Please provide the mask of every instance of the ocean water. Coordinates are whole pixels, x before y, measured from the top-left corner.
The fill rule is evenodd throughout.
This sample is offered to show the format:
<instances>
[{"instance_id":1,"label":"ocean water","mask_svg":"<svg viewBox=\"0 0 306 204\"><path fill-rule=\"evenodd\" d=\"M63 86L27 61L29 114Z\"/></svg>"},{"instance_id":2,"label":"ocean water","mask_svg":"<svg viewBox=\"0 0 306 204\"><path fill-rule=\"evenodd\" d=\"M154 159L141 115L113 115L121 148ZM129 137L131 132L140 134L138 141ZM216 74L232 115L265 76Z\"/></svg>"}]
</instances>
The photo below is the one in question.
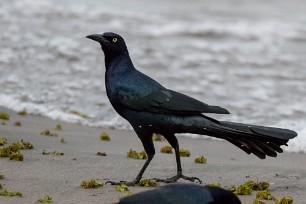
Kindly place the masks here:
<instances>
[{"instance_id":1,"label":"ocean water","mask_svg":"<svg viewBox=\"0 0 306 204\"><path fill-rule=\"evenodd\" d=\"M28 112L46 116L50 118L96 126L106 126L116 128L130 128L129 124L118 116L111 107L105 94L104 77L104 57L99 45L85 38L88 34L112 31L121 34L126 40L133 61L137 68L155 79L167 87L187 94L207 103L222 106L230 111L231 115L215 115L217 119L289 128L298 132L299 136L290 142L286 150L293 152L306 152L306 29L305 0L269 0L248 1L236 0L205 1L161 0L153 1L130 0L126 1L114 0L85 1L77 0L13 0L0 2L0 105L17 111L26 108ZM77 111L89 117L83 119L71 111Z\"/></svg>"}]
</instances>

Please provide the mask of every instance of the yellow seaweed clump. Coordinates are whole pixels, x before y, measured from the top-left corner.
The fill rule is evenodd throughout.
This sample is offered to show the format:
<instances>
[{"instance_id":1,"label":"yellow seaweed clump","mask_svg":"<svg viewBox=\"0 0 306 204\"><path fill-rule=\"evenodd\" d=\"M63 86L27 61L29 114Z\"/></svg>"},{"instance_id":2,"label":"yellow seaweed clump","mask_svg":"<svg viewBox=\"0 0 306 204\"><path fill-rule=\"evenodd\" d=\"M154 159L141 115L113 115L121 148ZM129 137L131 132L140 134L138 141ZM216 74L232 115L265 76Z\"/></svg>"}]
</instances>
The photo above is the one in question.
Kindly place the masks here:
<instances>
[{"instance_id":1,"label":"yellow seaweed clump","mask_svg":"<svg viewBox=\"0 0 306 204\"><path fill-rule=\"evenodd\" d=\"M267 190L269 187L269 183L264 181L260 182L258 182L254 183L252 189L256 191L258 191Z\"/></svg>"},{"instance_id":2,"label":"yellow seaweed clump","mask_svg":"<svg viewBox=\"0 0 306 204\"><path fill-rule=\"evenodd\" d=\"M15 152L11 152L11 154L9 156L10 160L21 161L23 161L24 157L23 156L20 152L21 151L17 151Z\"/></svg>"},{"instance_id":3,"label":"yellow seaweed clump","mask_svg":"<svg viewBox=\"0 0 306 204\"><path fill-rule=\"evenodd\" d=\"M19 121L15 121L14 125L17 126L21 126L21 122Z\"/></svg>"},{"instance_id":4,"label":"yellow seaweed clump","mask_svg":"<svg viewBox=\"0 0 306 204\"><path fill-rule=\"evenodd\" d=\"M179 153L181 157L190 157L190 151L186 149L182 149L184 148L180 149L179 148Z\"/></svg>"},{"instance_id":5,"label":"yellow seaweed clump","mask_svg":"<svg viewBox=\"0 0 306 204\"><path fill-rule=\"evenodd\" d=\"M62 125L60 124L56 124L55 130L60 130L58 131L62 130Z\"/></svg>"},{"instance_id":6,"label":"yellow seaweed clump","mask_svg":"<svg viewBox=\"0 0 306 204\"><path fill-rule=\"evenodd\" d=\"M4 189L4 190L0 192L0 196L10 196L10 197L14 196L18 196L22 197L22 193L17 191L10 191L6 189Z\"/></svg>"},{"instance_id":7,"label":"yellow seaweed clump","mask_svg":"<svg viewBox=\"0 0 306 204\"><path fill-rule=\"evenodd\" d=\"M110 137L109 136L106 132L102 132L100 136L100 140L103 141L110 141Z\"/></svg>"},{"instance_id":8,"label":"yellow seaweed clump","mask_svg":"<svg viewBox=\"0 0 306 204\"><path fill-rule=\"evenodd\" d=\"M293 198L290 196L286 196L281 199L279 200L276 200L275 204L293 204Z\"/></svg>"},{"instance_id":9,"label":"yellow seaweed clump","mask_svg":"<svg viewBox=\"0 0 306 204\"><path fill-rule=\"evenodd\" d=\"M52 153L56 156L63 156L65 154L62 152L55 151Z\"/></svg>"},{"instance_id":10,"label":"yellow seaweed clump","mask_svg":"<svg viewBox=\"0 0 306 204\"><path fill-rule=\"evenodd\" d=\"M128 186L124 183L119 184L121 185L116 185L115 190L119 192L124 192L129 191Z\"/></svg>"},{"instance_id":11,"label":"yellow seaweed clump","mask_svg":"<svg viewBox=\"0 0 306 204\"><path fill-rule=\"evenodd\" d=\"M269 190L263 190L256 193L256 199L261 200L276 200L274 196L273 197Z\"/></svg>"},{"instance_id":12,"label":"yellow seaweed clump","mask_svg":"<svg viewBox=\"0 0 306 204\"><path fill-rule=\"evenodd\" d=\"M208 163L207 162L207 158L206 158L203 156L197 156L195 159L195 163L204 164Z\"/></svg>"},{"instance_id":13,"label":"yellow seaweed clump","mask_svg":"<svg viewBox=\"0 0 306 204\"><path fill-rule=\"evenodd\" d=\"M253 202L253 204L266 204L266 202L264 202L264 201L259 199L255 199Z\"/></svg>"},{"instance_id":14,"label":"yellow seaweed clump","mask_svg":"<svg viewBox=\"0 0 306 204\"><path fill-rule=\"evenodd\" d=\"M85 189L94 188L98 188L103 186L103 183L99 182L93 178L91 179L82 181L81 187Z\"/></svg>"},{"instance_id":15,"label":"yellow seaweed clump","mask_svg":"<svg viewBox=\"0 0 306 204\"><path fill-rule=\"evenodd\" d=\"M63 139L65 138L61 138L60 143L65 143L67 142Z\"/></svg>"},{"instance_id":16,"label":"yellow seaweed clump","mask_svg":"<svg viewBox=\"0 0 306 204\"><path fill-rule=\"evenodd\" d=\"M24 110L20 110L18 113L18 115L24 116L28 114L26 109L22 109Z\"/></svg>"},{"instance_id":17,"label":"yellow seaweed clump","mask_svg":"<svg viewBox=\"0 0 306 204\"><path fill-rule=\"evenodd\" d=\"M231 185L228 189L229 191L234 192L236 191L236 187L233 185Z\"/></svg>"},{"instance_id":18,"label":"yellow seaweed clump","mask_svg":"<svg viewBox=\"0 0 306 204\"><path fill-rule=\"evenodd\" d=\"M8 113L4 112L0 112L0 119L3 120L9 120L10 119L10 115Z\"/></svg>"},{"instance_id":19,"label":"yellow seaweed clump","mask_svg":"<svg viewBox=\"0 0 306 204\"><path fill-rule=\"evenodd\" d=\"M212 186L221 188L221 184L219 183L209 183L211 184L207 184L207 186Z\"/></svg>"},{"instance_id":20,"label":"yellow seaweed clump","mask_svg":"<svg viewBox=\"0 0 306 204\"><path fill-rule=\"evenodd\" d=\"M131 150L127 153L127 157L137 159L147 159L147 155L145 151L140 151L142 152L137 153L137 151L130 149Z\"/></svg>"},{"instance_id":21,"label":"yellow seaweed clump","mask_svg":"<svg viewBox=\"0 0 306 204\"><path fill-rule=\"evenodd\" d=\"M170 146L165 146L161 148L160 151L162 153L172 154L173 152L172 147Z\"/></svg>"},{"instance_id":22,"label":"yellow seaweed clump","mask_svg":"<svg viewBox=\"0 0 306 204\"><path fill-rule=\"evenodd\" d=\"M19 150L24 149L33 149L33 145L32 144L28 142L23 140L22 138L20 142L13 143L13 145L17 147Z\"/></svg>"},{"instance_id":23,"label":"yellow seaweed clump","mask_svg":"<svg viewBox=\"0 0 306 204\"><path fill-rule=\"evenodd\" d=\"M138 184L139 186L150 187L158 187L159 185L159 184L156 180L152 179L144 179L140 180Z\"/></svg>"},{"instance_id":24,"label":"yellow seaweed clump","mask_svg":"<svg viewBox=\"0 0 306 204\"><path fill-rule=\"evenodd\" d=\"M11 147L9 146L5 147L0 148L0 157L9 157L11 151ZM16 150L14 149L14 151L18 151Z\"/></svg>"},{"instance_id":25,"label":"yellow seaweed clump","mask_svg":"<svg viewBox=\"0 0 306 204\"><path fill-rule=\"evenodd\" d=\"M4 179L4 175L0 174L0 180L3 179Z\"/></svg>"},{"instance_id":26,"label":"yellow seaweed clump","mask_svg":"<svg viewBox=\"0 0 306 204\"><path fill-rule=\"evenodd\" d=\"M23 161L23 155L20 153L19 148L17 145L11 145L9 146L0 148L0 157L7 157L11 159L9 160L22 161Z\"/></svg>"},{"instance_id":27,"label":"yellow seaweed clump","mask_svg":"<svg viewBox=\"0 0 306 204\"><path fill-rule=\"evenodd\" d=\"M37 202L42 203L52 203L52 197L48 195L45 195L45 196L37 200Z\"/></svg>"},{"instance_id":28,"label":"yellow seaweed clump","mask_svg":"<svg viewBox=\"0 0 306 204\"><path fill-rule=\"evenodd\" d=\"M6 144L7 143L7 139L3 137L0 137L0 146L2 146Z\"/></svg>"},{"instance_id":29,"label":"yellow seaweed clump","mask_svg":"<svg viewBox=\"0 0 306 204\"><path fill-rule=\"evenodd\" d=\"M55 133L53 133L49 130L47 129L43 131L39 134L46 136L50 136L55 137L59 136Z\"/></svg>"},{"instance_id":30,"label":"yellow seaweed clump","mask_svg":"<svg viewBox=\"0 0 306 204\"><path fill-rule=\"evenodd\" d=\"M236 194L241 195L251 195L252 193L254 181L250 181L246 182L238 187L237 188L235 192Z\"/></svg>"},{"instance_id":31,"label":"yellow seaweed clump","mask_svg":"<svg viewBox=\"0 0 306 204\"><path fill-rule=\"evenodd\" d=\"M43 155L47 155L52 154L46 150L43 150L42 153Z\"/></svg>"},{"instance_id":32,"label":"yellow seaweed clump","mask_svg":"<svg viewBox=\"0 0 306 204\"><path fill-rule=\"evenodd\" d=\"M267 182L260 182L248 181L236 188L234 192L239 195L251 195L253 190L258 191L262 191L260 195L263 195L264 193L268 193L269 183ZM258 199L256 200L260 200L263 198Z\"/></svg>"},{"instance_id":33,"label":"yellow seaweed clump","mask_svg":"<svg viewBox=\"0 0 306 204\"><path fill-rule=\"evenodd\" d=\"M152 141L165 141L165 139L163 135L159 134L153 133L152 139L154 140Z\"/></svg>"}]
</instances>

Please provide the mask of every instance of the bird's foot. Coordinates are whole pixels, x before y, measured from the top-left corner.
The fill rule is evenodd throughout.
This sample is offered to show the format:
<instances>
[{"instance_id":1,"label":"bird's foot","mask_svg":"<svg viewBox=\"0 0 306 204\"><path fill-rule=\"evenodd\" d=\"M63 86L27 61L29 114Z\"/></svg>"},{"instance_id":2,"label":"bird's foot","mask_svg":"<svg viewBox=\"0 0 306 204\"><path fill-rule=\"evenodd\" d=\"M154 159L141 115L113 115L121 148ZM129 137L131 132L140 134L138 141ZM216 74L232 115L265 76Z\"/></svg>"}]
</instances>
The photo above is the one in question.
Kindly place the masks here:
<instances>
[{"instance_id":1,"label":"bird's foot","mask_svg":"<svg viewBox=\"0 0 306 204\"><path fill-rule=\"evenodd\" d=\"M182 175L184 174L179 173L174 176L166 179L162 179L154 178L154 180L158 181L156 182L172 183L176 182L180 179L188 180L189 181L194 182L198 182L200 185L202 182L199 178L195 177L189 177Z\"/></svg>"},{"instance_id":2,"label":"bird's foot","mask_svg":"<svg viewBox=\"0 0 306 204\"><path fill-rule=\"evenodd\" d=\"M139 181L134 180L130 182L125 181L121 181L117 182L113 181L109 181L105 182L105 184L118 185L124 184L128 186L136 186L134 185L138 184Z\"/></svg>"}]
</instances>

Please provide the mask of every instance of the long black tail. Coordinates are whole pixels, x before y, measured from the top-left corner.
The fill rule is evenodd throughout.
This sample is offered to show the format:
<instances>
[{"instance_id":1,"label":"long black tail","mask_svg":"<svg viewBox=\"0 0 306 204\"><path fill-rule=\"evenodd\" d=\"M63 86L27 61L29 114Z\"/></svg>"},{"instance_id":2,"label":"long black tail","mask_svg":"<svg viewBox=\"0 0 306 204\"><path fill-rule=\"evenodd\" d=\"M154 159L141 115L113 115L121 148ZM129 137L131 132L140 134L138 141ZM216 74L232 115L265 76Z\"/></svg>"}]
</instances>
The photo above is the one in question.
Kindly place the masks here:
<instances>
[{"instance_id":1,"label":"long black tail","mask_svg":"<svg viewBox=\"0 0 306 204\"><path fill-rule=\"evenodd\" d=\"M286 145L289 140L297 136L297 133L291 130L271 127L260 126L238 123L223 121L217 121L213 120L214 125L207 127L206 128L205 132L209 131L209 135L227 140L244 151L248 154L252 153L261 159L265 159L266 155L272 157L276 157L277 153L282 153L281 145Z\"/></svg>"}]
</instances>

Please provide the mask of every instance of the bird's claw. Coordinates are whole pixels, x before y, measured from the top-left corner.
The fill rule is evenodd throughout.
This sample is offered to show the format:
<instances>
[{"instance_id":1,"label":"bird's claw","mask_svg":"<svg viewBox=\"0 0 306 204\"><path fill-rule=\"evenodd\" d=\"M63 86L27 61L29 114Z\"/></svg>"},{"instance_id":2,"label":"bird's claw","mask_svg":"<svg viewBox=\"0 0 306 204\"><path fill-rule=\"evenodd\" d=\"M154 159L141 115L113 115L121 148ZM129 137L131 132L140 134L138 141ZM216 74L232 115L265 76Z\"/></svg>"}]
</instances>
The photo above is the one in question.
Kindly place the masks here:
<instances>
[{"instance_id":1,"label":"bird's claw","mask_svg":"<svg viewBox=\"0 0 306 204\"><path fill-rule=\"evenodd\" d=\"M106 182L105 183L105 184L118 185L122 184L123 183L127 183L123 181L118 182L112 181L108 181Z\"/></svg>"},{"instance_id":2,"label":"bird's claw","mask_svg":"<svg viewBox=\"0 0 306 204\"><path fill-rule=\"evenodd\" d=\"M156 180L158 182L168 183L172 183L177 182L180 178L186 180L193 182L198 182L200 185L202 182L199 178L195 177L188 177L181 174L178 174L170 178L165 179L161 179L155 178L153 179Z\"/></svg>"},{"instance_id":3,"label":"bird's claw","mask_svg":"<svg viewBox=\"0 0 306 204\"><path fill-rule=\"evenodd\" d=\"M195 177L189 177L182 175L182 177L181 178L185 180L188 180L192 182L198 182L200 185L202 182L199 178Z\"/></svg>"},{"instance_id":4,"label":"bird's claw","mask_svg":"<svg viewBox=\"0 0 306 204\"><path fill-rule=\"evenodd\" d=\"M117 182L113 181L109 181L105 182L105 184L118 185L124 184L128 186L134 186L139 182L133 181L129 182L125 181L121 181Z\"/></svg>"}]
</instances>

